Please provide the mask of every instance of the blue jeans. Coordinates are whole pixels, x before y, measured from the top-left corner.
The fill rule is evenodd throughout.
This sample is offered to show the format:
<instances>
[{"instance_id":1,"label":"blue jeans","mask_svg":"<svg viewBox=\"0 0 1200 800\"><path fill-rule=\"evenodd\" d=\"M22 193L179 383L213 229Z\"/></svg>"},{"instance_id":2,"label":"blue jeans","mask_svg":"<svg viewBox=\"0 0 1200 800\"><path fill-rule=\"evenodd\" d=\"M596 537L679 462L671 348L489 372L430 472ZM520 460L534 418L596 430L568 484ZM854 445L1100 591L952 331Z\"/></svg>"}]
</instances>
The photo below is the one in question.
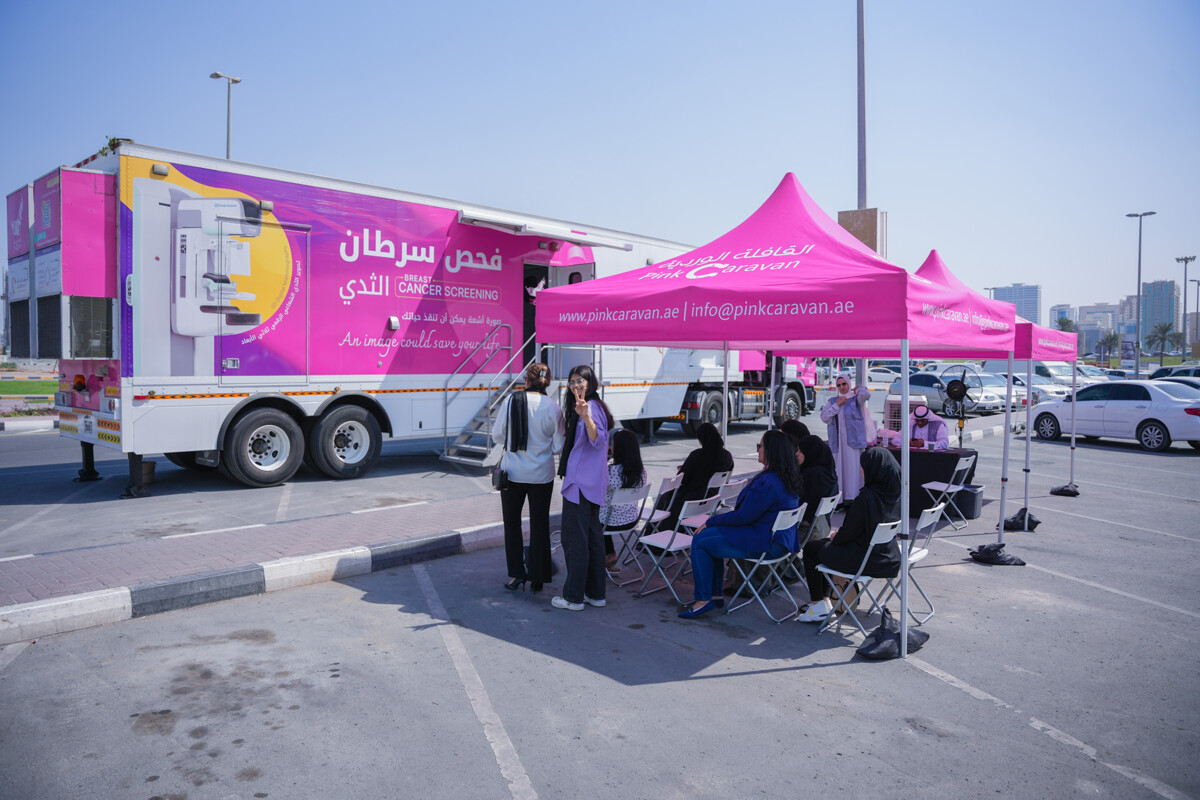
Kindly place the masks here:
<instances>
[{"instance_id":1,"label":"blue jeans","mask_svg":"<svg viewBox=\"0 0 1200 800\"><path fill-rule=\"evenodd\" d=\"M695 602L708 601L721 596L724 580L724 559L735 558L749 558L756 559L762 554L758 552L752 553L731 544L722 533L720 526L705 529L693 538L691 549ZM787 550L781 544L773 544L771 550L772 556L783 554Z\"/></svg>"}]
</instances>

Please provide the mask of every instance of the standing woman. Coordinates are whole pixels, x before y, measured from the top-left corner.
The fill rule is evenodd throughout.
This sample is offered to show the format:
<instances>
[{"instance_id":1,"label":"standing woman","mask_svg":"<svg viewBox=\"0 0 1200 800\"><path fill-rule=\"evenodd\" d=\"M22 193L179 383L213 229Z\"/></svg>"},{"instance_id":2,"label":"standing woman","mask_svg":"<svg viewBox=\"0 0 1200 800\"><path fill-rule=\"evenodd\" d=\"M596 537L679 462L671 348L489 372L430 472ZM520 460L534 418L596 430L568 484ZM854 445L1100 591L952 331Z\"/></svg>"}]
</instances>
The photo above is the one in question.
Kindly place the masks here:
<instances>
[{"instance_id":1,"label":"standing woman","mask_svg":"<svg viewBox=\"0 0 1200 800\"><path fill-rule=\"evenodd\" d=\"M840 488L844 503L848 503L855 498L863 485L859 465L859 459L863 451L874 442L867 440L866 423L870 419L868 407L869 391L866 386L859 386L851 393L851 375L847 372L841 372L836 379L837 395L829 400L821 410L820 417L828 425L828 442L835 459Z\"/></svg>"},{"instance_id":2,"label":"standing woman","mask_svg":"<svg viewBox=\"0 0 1200 800\"><path fill-rule=\"evenodd\" d=\"M508 472L509 484L501 493L507 573L511 580L503 586L509 590L523 589L526 580L531 582L531 591L538 592L551 577L551 554L549 516L555 472L554 455L561 451L564 440L563 415L559 405L545 396L551 381L549 367L543 363L532 363L526 371L524 391L513 393L502 404L492 431L493 442L506 444L501 466ZM528 564L525 563L522 528L522 510L527 496L530 508L530 539Z\"/></svg>"},{"instance_id":3,"label":"standing woman","mask_svg":"<svg viewBox=\"0 0 1200 800\"><path fill-rule=\"evenodd\" d=\"M597 380L590 366L582 365L572 369L569 375L566 417L566 439L558 471L562 479L562 526L561 539L568 570L562 594L551 599L553 607L575 611L582 610L585 603L598 607L605 606L605 554L603 530L599 518L599 511L606 503L609 474L607 462L609 429L614 419L599 395Z\"/></svg>"},{"instance_id":4,"label":"standing woman","mask_svg":"<svg viewBox=\"0 0 1200 800\"><path fill-rule=\"evenodd\" d=\"M788 435L778 430L768 430L758 445L758 460L764 467L739 494L734 510L712 516L694 534L691 547L694 587L694 603L677 616L689 620L725 605L722 595L724 558L756 558L765 553L774 558L796 550L796 527L778 531L772 531L778 512L797 508L799 502L800 476L794 447Z\"/></svg>"},{"instance_id":5,"label":"standing woman","mask_svg":"<svg viewBox=\"0 0 1200 800\"><path fill-rule=\"evenodd\" d=\"M824 564L838 571L854 573L861 563L879 522L894 522L900 518L901 481L900 468L891 452L882 447L871 447L863 452L860 461L865 483L860 493L851 504L842 525L830 538L810 542L804 546L802 556L812 604L796 619L802 622L822 622L831 612L828 584L816 566ZM889 543L875 546L863 574L876 578L892 578L900 573L900 554L898 542L894 538Z\"/></svg>"}]
</instances>

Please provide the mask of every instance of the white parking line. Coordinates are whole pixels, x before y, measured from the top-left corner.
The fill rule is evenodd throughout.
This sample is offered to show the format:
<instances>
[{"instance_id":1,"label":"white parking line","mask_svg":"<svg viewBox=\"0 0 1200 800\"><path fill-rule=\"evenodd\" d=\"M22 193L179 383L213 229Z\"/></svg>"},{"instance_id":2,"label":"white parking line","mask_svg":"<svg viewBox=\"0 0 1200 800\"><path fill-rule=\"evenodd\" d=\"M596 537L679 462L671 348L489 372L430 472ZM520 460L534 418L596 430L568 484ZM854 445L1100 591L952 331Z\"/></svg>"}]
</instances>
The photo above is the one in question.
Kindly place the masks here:
<instances>
[{"instance_id":1,"label":"white parking line","mask_svg":"<svg viewBox=\"0 0 1200 800\"><path fill-rule=\"evenodd\" d=\"M1113 525L1123 527L1142 532L1150 533L1195 542L1200 542L1200 539L1184 536L1163 531L1153 530L1105 519L1097 518L1065 511L1056 508L1037 506L1031 503L1029 508L1034 508L1050 513L1056 513L1080 518L1109 525Z\"/></svg>"},{"instance_id":2,"label":"white parking line","mask_svg":"<svg viewBox=\"0 0 1200 800\"><path fill-rule=\"evenodd\" d=\"M1132 594L1084 579L1031 564L1025 565L1034 570L1083 584L1092 588L1108 592L1126 598L1185 615L1193 618L1200 619L1200 613L1193 612L1188 610L1158 602L1139 595ZM951 545L968 550L970 546L959 542L944 538L939 539L935 537L934 541Z\"/></svg>"},{"instance_id":3,"label":"white parking line","mask_svg":"<svg viewBox=\"0 0 1200 800\"><path fill-rule=\"evenodd\" d=\"M35 557L35 554L26 554L22 555L0 558L0 562L4 562L20 560Z\"/></svg>"},{"instance_id":4,"label":"white parking line","mask_svg":"<svg viewBox=\"0 0 1200 800\"><path fill-rule=\"evenodd\" d=\"M1160 781L1132 768L1107 762L1100 758L1097 749L1034 717L1030 717L1028 725L1055 740L1078 750L1092 760L1112 770L1160 796L1172 800L1190 800L1189 796ZM1010 704L949 674L914 656L908 656L906 663L947 684L977 699L989 702L1001 709L1010 709L1017 713L1023 712Z\"/></svg>"},{"instance_id":5,"label":"white parking line","mask_svg":"<svg viewBox=\"0 0 1200 800\"><path fill-rule=\"evenodd\" d=\"M415 565L413 571L430 608L432 618L441 622L437 627L476 716L483 728L484 734L492 748L502 775L508 781L510 793L514 800L537 800L537 796L515 748L490 700L486 690L462 642L423 565Z\"/></svg>"}]
</instances>

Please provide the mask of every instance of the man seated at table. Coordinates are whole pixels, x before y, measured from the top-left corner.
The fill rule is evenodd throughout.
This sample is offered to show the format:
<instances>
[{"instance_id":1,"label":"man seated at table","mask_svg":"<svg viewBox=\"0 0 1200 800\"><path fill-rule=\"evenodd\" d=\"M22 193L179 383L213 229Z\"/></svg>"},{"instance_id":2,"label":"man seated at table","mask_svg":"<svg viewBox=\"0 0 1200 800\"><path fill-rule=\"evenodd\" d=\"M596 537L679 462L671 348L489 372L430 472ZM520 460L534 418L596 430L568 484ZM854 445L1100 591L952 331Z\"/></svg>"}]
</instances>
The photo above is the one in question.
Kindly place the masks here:
<instances>
[{"instance_id":1,"label":"man seated at table","mask_svg":"<svg viewBox=\"0 0 1200 800\"><path fill-rule=\"evenodd\" d=\"M933 413L924 405L920 405L915 408L910 416L910 447L926 449L931 442L934 450L946 450L949 446L948 426L940 417ZM894 446L899 446L899 432L889 432L889 438Z\"/></svg>"}]
</instances>

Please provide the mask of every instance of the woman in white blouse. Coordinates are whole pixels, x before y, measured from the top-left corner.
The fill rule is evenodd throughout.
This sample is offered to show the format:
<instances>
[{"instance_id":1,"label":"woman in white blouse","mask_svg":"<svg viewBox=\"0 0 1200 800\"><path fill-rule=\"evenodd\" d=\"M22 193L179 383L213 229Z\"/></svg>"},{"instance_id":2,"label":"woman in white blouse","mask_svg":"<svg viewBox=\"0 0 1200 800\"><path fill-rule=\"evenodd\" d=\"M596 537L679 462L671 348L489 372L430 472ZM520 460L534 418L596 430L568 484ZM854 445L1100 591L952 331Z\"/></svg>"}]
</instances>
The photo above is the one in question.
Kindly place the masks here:
<instances>
[{"instance_id":1,"label":"woman in white blouse","mask_svg":"<svg viewBox=\"0 0 1200 800\"><path fill-rule=\"evenodd\" d=\"M527 370L524 391L512 393L502 404L492 431L493 441L506 445L500 466L508 472L509 486L501 492L507 571L510 581L503 586L509 590L523 589L527 580L532 591L539 592L552 576L549 515L554 483L555 469L554 456L562 450L564 439L563 412L558 404L545 395L551 381L548 365L534 362ZM528 565L525 561L522 527L522 510L528 496L530 511L530 539Z\"/></svg>"}]
</instances>

